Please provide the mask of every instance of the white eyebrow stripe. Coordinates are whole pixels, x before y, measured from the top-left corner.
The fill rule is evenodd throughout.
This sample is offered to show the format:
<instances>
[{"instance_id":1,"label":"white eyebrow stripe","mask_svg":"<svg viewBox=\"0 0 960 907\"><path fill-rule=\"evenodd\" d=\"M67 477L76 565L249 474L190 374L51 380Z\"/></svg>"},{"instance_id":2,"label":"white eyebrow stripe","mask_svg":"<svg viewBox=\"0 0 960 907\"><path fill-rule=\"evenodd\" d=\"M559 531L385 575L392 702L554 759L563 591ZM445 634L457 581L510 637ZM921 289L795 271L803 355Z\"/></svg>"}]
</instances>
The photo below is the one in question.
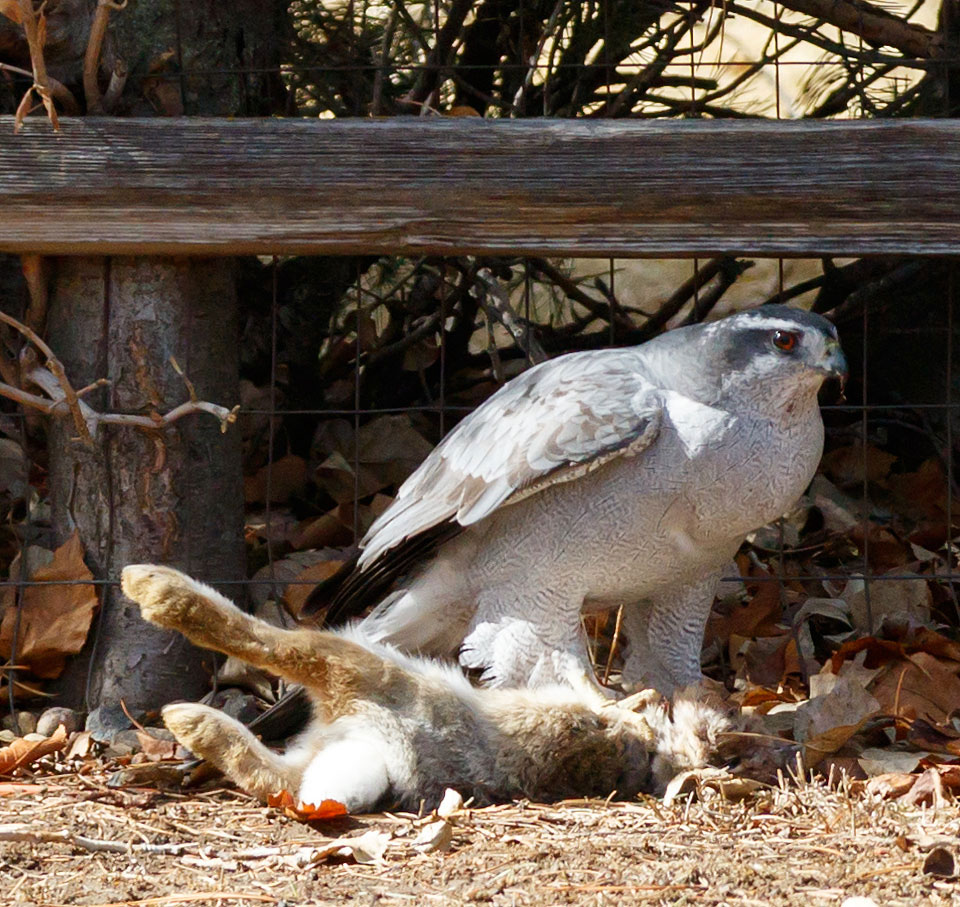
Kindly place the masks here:
<instances>
[{"instance_id":1,"label":"white eyebrow stripe","mask_svg":"<svg viewBox=\"0 0 960 907\"><path fill-rule=\"evenodd\" d=\"M772 329L779 329L788 330L794 332L803 332L806 326L789 320L776 318L765 318L757 317L744 321L744 326L749 328Z\"/></svg>"}]
</instances>

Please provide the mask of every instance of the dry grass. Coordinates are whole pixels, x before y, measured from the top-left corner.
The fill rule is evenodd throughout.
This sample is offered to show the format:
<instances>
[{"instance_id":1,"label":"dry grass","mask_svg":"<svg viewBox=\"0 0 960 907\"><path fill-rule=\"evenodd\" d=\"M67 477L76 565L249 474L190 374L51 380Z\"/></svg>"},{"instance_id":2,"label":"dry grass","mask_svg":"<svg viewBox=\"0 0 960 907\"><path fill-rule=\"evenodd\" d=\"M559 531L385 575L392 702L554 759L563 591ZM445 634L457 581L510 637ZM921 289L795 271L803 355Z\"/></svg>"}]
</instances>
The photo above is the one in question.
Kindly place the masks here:
<instances>
[{"instance_id":1,"label":"dry grass","mask_svg":"<svg viewBox=\"0 0 960 907\"><path fill-rule=\"evenodd\" d=\"M84 775L46 775L32 779L46 788L0 796L0 837L0 903L31 905L99 905L384 904L557 904L838 905L849 895L872 897L878 905L947 905L960 901L960 882L923 873L925 854L938 843L953 850L960 834L960 810L954 805L934 810L828 788L825 783L784 785L737 804L714 795L702 802L688 799L667 806L651 799L633 802L572 801L551 805L521 803L458 813L450 851L419 854L412 844L423 821L414 816L387 814L356 817L310 828L231 790L191 792L109 788L104 770ZM381 861L361 865L350 858L319 856L332 838L358 836L373 830L390 837Z\"/></svg>"}]
</instances>

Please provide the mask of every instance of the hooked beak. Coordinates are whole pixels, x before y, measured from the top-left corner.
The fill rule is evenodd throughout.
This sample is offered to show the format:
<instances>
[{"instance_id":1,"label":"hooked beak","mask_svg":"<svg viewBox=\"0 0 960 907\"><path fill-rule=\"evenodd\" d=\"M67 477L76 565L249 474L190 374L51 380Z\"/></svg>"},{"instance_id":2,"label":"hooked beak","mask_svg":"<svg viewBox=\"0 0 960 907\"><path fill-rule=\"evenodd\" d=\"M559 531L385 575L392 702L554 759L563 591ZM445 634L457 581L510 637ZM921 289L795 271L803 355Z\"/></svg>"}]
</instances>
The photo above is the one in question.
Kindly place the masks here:
<instances>
[{"instance_id":1,"label":"hooked beak","mask_svg":"<svg viewBox=\"0 0 960 907\"><path fill-rule=\"evenodd\" d=\"M825 355L818 369L826 376L838 378L843 386L848 376L848 366L846 358L838 341L829 338L825 346Z\"/></svg>"},{"instance_id":2,"label":"hooked beak","mask_svg":"<svg viewBox=\"0 0 960 907\"><path fill-rule=\"evenodd\" d=\"M818 369L826 379L837 379L838 385L835 403L842 404L845 400L845 387L848 376L848 366L846 358L838 341L829 338L825 346L825 355Z\"/></svg>"}]
</instances>

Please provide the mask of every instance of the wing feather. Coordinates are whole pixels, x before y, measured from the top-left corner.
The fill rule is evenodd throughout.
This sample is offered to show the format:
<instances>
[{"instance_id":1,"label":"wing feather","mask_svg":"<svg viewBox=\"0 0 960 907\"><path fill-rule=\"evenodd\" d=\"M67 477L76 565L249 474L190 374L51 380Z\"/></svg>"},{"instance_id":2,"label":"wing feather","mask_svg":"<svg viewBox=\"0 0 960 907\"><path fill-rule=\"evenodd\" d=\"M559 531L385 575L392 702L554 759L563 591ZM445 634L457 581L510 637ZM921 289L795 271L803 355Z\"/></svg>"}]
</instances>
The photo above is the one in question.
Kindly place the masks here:
<instances>
[{"instance_id":1,"label":"wing feather","mask_svg":"<svg viewBox=\"0 0 960 907\"><path fill-rule=\"evenodd\" d=\"M451 431L401 487L393 504L376 520L361 543L361 571L397 545L447 521L466 526L483 519L500 508L539 492L554 483L574 480L618 457L635 456L656 440L662 405L658 389L644 377L640 354L630 350L576 352L538 365L504 386Z\"/></svg>"}]
</instances>

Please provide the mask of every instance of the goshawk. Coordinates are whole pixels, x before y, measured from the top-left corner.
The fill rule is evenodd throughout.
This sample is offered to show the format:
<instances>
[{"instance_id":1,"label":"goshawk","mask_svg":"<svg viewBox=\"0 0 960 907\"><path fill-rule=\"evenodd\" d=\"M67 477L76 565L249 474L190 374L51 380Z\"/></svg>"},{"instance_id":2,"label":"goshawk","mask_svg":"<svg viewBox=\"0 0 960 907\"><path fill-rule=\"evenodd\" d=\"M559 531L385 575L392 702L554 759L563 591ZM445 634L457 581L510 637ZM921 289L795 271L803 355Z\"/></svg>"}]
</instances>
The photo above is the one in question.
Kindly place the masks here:
<instances>
[{"instance_id":1,"label":"goshawk","mask_svg":"<svg viewBox=\"0 0 960 907\"><path fill-rule=\"evenodd\" d=\"M749 532L785 514L811 481L822 452L824 431L816 394L827 376L844 376L846 365L833 324L816 314L769 304L710 323L677 328L637 347L573 353L537 365L509 382L454 428L409 478L363 539L358 563L333 600L327 619L342 620L395 587L359 625L366 636L412 652L443 655L458 652L462 665L480 669L492 685L579 683L592 675L581 630L580 613L624 607L622 624L628 643L623 679L630 686L652 686L664 693L699 680L702 635L722 571Z\"/></svg>"}]
</instances>

